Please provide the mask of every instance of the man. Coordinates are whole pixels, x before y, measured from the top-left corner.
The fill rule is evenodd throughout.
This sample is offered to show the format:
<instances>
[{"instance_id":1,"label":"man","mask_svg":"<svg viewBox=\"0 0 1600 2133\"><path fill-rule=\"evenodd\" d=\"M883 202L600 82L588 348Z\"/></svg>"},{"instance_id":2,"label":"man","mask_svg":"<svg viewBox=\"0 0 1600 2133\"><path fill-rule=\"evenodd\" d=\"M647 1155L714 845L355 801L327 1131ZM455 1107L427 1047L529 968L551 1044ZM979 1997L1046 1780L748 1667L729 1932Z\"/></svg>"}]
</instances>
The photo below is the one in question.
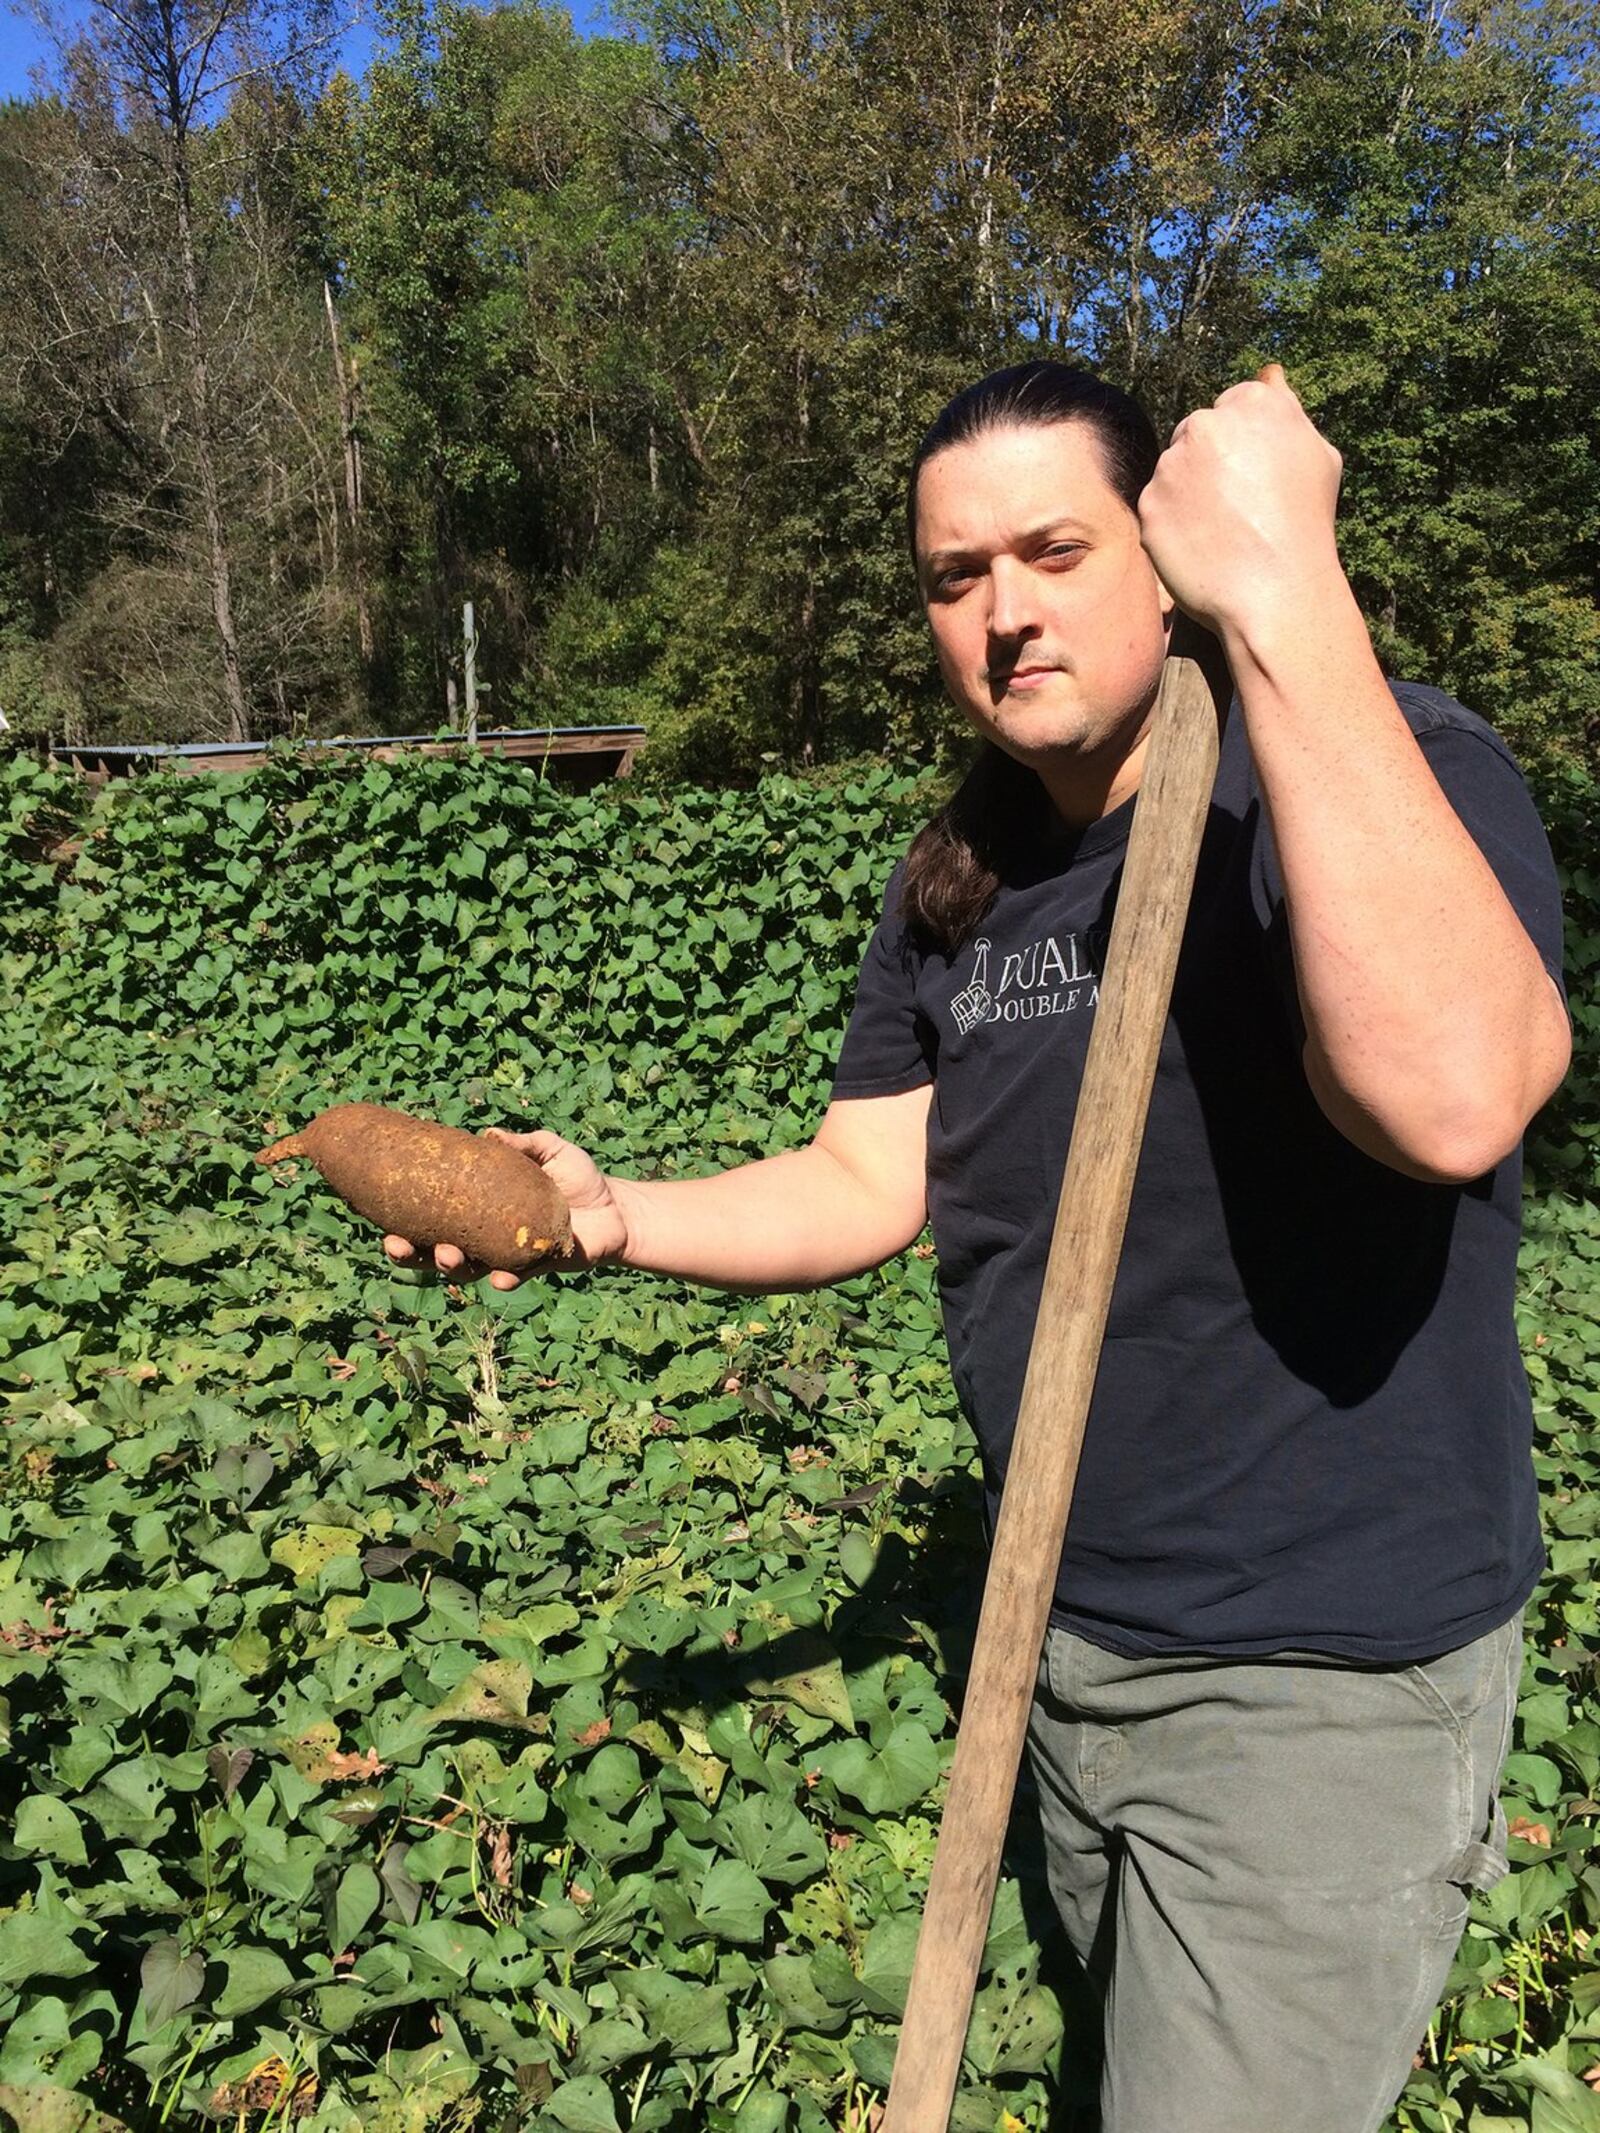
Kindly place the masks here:
<instances>
[{"instance_id":1,"label":"man","mask_svg":"<svg viewBox=\"0 0 1600 2133\"><path fill-rule=\"evenodd\" d=\"M1340 464L1276 370L1187 419L1161 455L1138 407L1084 374L1035 363L982 380L945 410L916 457L909 514L918 578L947 691L985 741L979 768L898 869L865 960L831 1102L811 1145L707 1180L643 1184L609 1178L557 1135L512 1136L566 1192L584 1255L732 1288L784 1290L835 1281L903 1250L931 1212L955 1382L982 1444L991 1511L1002 1482L1121 858L1174 604L1217 632L1236 681L1029 1734L1056 1904L1105 2001L1104 2133L1371 2133L1401 2087L1464 1924L1468 1890L1505 1870L1495 1790L1515 1700L1520 1612L1540 1570L1526 1393L1511 1327L1521 1134L1568 1062L1553 867L1514 765L1486 726L1436 692L1386 684L1339 563L1333 528Z\"/></svg>"}]
</instances>

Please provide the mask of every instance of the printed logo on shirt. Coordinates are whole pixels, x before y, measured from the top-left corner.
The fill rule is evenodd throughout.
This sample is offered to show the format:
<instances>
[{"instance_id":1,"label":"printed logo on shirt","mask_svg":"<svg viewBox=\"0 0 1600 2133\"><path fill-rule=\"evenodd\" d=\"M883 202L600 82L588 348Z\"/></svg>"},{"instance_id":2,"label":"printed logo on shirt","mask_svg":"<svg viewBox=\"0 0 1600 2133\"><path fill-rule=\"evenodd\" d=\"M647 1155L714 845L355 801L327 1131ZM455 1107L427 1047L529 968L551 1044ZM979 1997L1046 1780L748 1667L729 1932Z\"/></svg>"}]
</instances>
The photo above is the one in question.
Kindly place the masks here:
<instances>
[{"instance_id":1,"label":"printed logo on shirt","mask_svg":"<svg viewBox=\"0 0 1600 2133\"><path fill-rule=\"evenodd\" d=\"M992 972L993 943L981 936L975 943L973 972L967 984L948 1003L958 1035L965 1035L985 1024L1021 1022L1097 1006L1105 938L1097 933L1043 936L1020 951L1005 954Z\"/></svg>"}]
</instances>

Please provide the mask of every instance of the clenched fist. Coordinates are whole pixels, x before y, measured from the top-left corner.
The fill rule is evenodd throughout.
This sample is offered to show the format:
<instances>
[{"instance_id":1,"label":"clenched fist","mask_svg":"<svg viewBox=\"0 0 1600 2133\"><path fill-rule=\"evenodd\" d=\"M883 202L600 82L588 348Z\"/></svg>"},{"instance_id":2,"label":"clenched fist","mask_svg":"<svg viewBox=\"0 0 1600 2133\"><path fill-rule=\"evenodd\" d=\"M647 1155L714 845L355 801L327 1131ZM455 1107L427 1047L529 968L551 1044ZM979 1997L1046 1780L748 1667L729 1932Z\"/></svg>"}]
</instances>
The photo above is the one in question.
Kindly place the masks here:
<instances>
[{"instance_id":1,"label":"clenched fist","mask_svg":"<svg viewBox=\"0 0 1600 2133\"><path fill-rule=\"evenodd\" d=\"M1276 364L1257 378L1228 388L1210 408L1195 411L1179 424L1139 502L1141 537L1159 577L1183 609L1218 632L1248 631L1256 620L1282 619L1295 603L1316 599L1319 589L1342 576L1333 527L1342 465L1339 453L1319 434Z\"/></svg>"}]
</instances>

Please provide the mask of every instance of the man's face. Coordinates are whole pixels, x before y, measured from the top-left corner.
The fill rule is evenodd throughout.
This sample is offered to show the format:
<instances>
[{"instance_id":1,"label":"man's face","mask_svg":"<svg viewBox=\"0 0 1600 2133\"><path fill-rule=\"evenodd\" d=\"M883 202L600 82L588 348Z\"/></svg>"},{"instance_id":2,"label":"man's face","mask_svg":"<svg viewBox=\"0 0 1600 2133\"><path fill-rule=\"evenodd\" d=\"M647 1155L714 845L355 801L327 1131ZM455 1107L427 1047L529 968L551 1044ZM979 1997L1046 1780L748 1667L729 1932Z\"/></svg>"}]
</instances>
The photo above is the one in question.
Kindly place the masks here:
<instances>
[{"instance_id":1,"label":"man's face","mask_svg":"<svg viewBox=\"0 0 1600 2133\"><path fill-rule=\"evenodd\" d=\"M1085 423L997 428L938 453L923 467L918 484L916 542L919 581L946 689L973 725L1011 755L1039 771L1064 813L1085 812L1071 804L1081 781L1090 814L1125 796L1114 773L1138 746L1153 703L1165 650L1164 618L1172 605L1140 546L1138 520L1106 478L1098 440Z\"/></svg>"}]
</instances>

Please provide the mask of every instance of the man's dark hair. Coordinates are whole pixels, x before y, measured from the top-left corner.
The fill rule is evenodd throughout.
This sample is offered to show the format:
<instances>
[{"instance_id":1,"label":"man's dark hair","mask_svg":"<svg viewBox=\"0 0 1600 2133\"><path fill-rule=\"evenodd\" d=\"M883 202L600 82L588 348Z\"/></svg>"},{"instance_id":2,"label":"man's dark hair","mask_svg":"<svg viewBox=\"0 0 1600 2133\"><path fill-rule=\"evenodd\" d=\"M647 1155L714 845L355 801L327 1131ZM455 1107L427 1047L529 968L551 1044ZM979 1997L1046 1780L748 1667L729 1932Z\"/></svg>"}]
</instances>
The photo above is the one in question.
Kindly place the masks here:
<instances>
[{"instance_id":1,"label":"man's dark hair","mask_svg":"<svg viewBox=\"0 0 1600 2133\"><path fill-rule=\"evenodd\" d=\"M1048 820L1048 801L1040 779L993 743L985 740L972 767L947 805L922 829L908 851L901 896L901 915L909 927L949 954L969 939L988 910L1000 885L1005 857L1041 834ZM907 487L907 525L914 561L918 484L922 468L941 451L1002 427L1082 423L1095 432L1107 480L1133 510L1160 457L1160 444L1147 414L1131 396L1082 369L1038 359L995 371L957 394L928 427L912 460Z\"/></svg>"}]
</instances>

